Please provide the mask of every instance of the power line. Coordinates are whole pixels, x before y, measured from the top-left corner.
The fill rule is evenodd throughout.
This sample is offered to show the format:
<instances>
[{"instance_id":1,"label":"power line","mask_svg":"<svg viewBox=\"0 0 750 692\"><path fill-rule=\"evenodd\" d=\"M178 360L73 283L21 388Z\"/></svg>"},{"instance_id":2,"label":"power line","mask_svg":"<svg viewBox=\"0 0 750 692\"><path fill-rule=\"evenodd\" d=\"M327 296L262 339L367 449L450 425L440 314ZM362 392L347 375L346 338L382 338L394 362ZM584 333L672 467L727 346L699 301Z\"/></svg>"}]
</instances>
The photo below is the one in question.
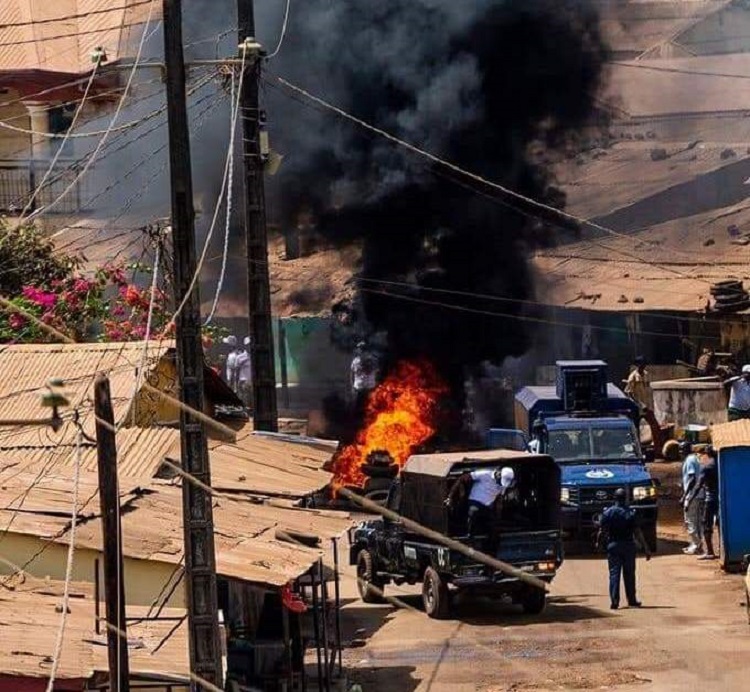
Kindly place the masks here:
<instances>
[{"instance_id":1,"label":"power line","mask_svg":"<svg viewBox=\"0 0 750 692\"><path fill-rule=\"evenodd\" d=\"M276 79L281 85L369 131L382 137L451 171L518 200L526 204L578 225L587 226L603 232L608 235L633 241L632 236L615 231L593 221L578 217L570 213L526 196L441 158L364 121L317 96L277 76ZM663 267L644 258L621 249L603 246L608 250L685 278L685 273L670 267ZM589 240L594 244L600 244L594 240Z\"/></svg>"},{"instance_id":2,"label":"power line","mask_svg":"<svg viewBox=\"0 0 750 692\"><path fill-rule=\"evenodd\" d=\"M240 97L240 88L235 92L234 78L231 87L230 134L227 163L229 178L227 187L224 242L223 247L221 270L211 308L203 324L209 325L215 314L223 286L227 265L232 208L233 177L234 169L234 150L238 116L241 102ZM243 78L244 69L240 76L240 85ZM226 181L226 170L225 172L225 183ZM217 211L219 202L217 200Z\"/></svg>"},{"instance_id":3,"label":"power line","mask_svg":"<svg viewBox=\"0 0 750 692\"><path fill-rule=\"evenodd\" d=\"M687 69L647 64L636 62L610 61L609 64L622 67L646 70L658 72L681 74L696 76L701 76L740 79L750 79L750 75L746 74L700 71Z\"/></svg>"},{"instance_id":4,"label":"power line","mask_svg":"<svg viewBox=\"0 0 750 692\"><path fill-rule=\"evenodd\" d=\"M168 324L175 324L175 322L190 299L199 279L204 263L206 259L218 216L221 204L227 185L231 161L233 160L234 128L229 136L233 147L228 150L222 183L210 227L205 240L204 246L195 271L181 302ZM239 111L240 98L245 74L245 67L247 50L243 50L238 83L238 96L232 125L236 126L237 118Z\"/></svg>"},{"instance_id":5,"label":"power line","mask_svg":"<svg viewBox=\"0 0 750 692\"><path fill-rule=\"evenodd\" d=\"M72 501L72 507L70 527L69 545L67 559L60 621L47 688L47 692L53 692L58 668L61 658L69 609L70 588L72 579L75 549L75 541L78 511L78 499L80 479L81 460L82 454L81 450L83 438L82 432L80 429L77 434L76 453L76 458L73 482Z\"/></svg>"},{"instance_id":6,"label":"power line","mask_svg":"<svg viewBox=\"0 0 750 692\"><path fill-rule=\"evenodd\" d=\"M286 0L286 4L285 9L280 36L276 47L271 53L266 56L266 59L269 60L274 57L278 54L282 46L286 33L287 29L290 10L291 0Z\"/></svg>"},{"instance_id":7,"label":"power line","mask_svg":"<svg viewBox=\"0 0 750 692\"><path fill-rule=\"evenodd\" d=\"M84 31L80 31L71 33L67 33L44 37L45 42L69 38L74 38L82 36L92 37L110 31L121 30L135 26L139 26L141 22L133 23L121 23ZM15 41L0 43L0 48L5 47L10 47L33 44L39 43L39 38L34 38Z\"/></svg>"},{"instance_id":8,"label":"power line","mask_svg":"<svg viewBox=\"0 0 750 692\"><path fill-rule=\"evenodd\" d=\"M36 210L29 218L35 218L39 216L43 213L55 207L68 193L88 171L104 145L121 112L134 79L144 46L146 37L150 23L153 10L154 0L149 0L149 10L147 20L144 27L134 62L126 84L125 89L107 130L102 137L81 171L75 178L56 199L46 206Z\"/></svg>"},{"instance_id":9,"label":"power line","mask_svg":"<svg viewBox=\"0 0 750 692\"><path fill-rule=\"evenodd\" d=\"M26 213L33 204L36 199L39 192L44 186L52 172L63 150L71 131L77 122L80 115L85 104L101 61L98 58L92 71L82 98L79 103L71 123L60 146L55 154L46 171L41 182L37 188L33 190L21 213L19 220L19 225L23 223Z\"/></svg>"}]
</instances>

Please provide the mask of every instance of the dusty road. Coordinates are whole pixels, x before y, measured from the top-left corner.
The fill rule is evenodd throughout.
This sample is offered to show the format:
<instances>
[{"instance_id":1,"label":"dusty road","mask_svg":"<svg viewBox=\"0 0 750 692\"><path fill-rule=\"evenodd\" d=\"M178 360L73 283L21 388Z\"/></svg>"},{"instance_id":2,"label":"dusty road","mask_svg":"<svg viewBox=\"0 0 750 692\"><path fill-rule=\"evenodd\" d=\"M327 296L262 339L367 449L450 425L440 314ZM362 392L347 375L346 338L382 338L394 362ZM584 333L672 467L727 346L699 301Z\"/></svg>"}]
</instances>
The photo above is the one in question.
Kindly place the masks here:
<instances>
[{"instance_id":1,"label":"dusty road","mask_svg":"<svg viewBox=\"0 0 750 692\"><path fill-rule=\"evenodd\" d=\"M491 692L533 690L590 689L689 691L750 690L750 631L745 614L743 582L739 576L722 574L715 563L700 562L676 552L638 561L639 593L644 609L608 610L606 563L601 557L567 559L552 587L550 603L544 615L533 618L523 615L517 607L484 601L457 605L454 621L431 621L420 611L384 606L367 606L357 600L352 571L343 584L347 603L344 610L345 639L361 639L365 646L345 649L345 660L353 680L361 684L365 692ZM417 588L388 587L388 594L401 597L408 606L422 610Z\"/></svg>"}]
</instances>

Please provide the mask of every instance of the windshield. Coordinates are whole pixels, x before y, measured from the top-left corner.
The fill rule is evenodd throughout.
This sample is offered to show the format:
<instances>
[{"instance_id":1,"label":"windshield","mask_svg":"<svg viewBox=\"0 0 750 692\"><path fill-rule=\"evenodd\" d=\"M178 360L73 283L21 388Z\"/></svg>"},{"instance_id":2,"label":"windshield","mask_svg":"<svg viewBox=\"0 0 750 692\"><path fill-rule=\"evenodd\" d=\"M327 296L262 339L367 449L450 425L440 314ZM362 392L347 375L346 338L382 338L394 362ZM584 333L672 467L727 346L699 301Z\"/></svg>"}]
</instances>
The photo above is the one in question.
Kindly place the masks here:
<instances>
[{"instance_id":1,"label":"windshield","mask_svg":"<svg viewBox=\"0 0 750 692\"><path fill-rule=\"evenodd\" d=\"M606 459L631 461L640 461L639 446L632 428L587 427L576 429L552 430L548 432L548 452L557 462L574 462L579 463L589 461L596 463Z\"/></svg>"}]
</instances>

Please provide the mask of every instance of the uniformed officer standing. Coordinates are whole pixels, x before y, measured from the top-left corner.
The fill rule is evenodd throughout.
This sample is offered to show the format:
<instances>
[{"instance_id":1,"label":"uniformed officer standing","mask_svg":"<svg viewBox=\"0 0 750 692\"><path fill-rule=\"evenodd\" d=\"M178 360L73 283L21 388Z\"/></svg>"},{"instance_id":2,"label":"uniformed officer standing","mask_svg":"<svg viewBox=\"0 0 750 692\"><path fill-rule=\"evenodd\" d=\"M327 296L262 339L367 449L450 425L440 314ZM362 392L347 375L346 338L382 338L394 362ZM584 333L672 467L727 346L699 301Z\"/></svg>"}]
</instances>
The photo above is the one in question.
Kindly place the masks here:
<instances>
[{"instance_id":1,"label":"uniformed officer standing","mask_svg":"<svg viewBox=\"0 0 750 692\"><path fill-rule=\"evenodd\" d=\"M600 523L600 530L607 538L607 552L609 571L609 586L611 609L618 609L620 600L620 584L621 574L624 584L629 607L640 607L641 605L636 596L636 539L643 547L648 561L651 556L650 551L637 522L635 510L627 507L627 492L621 488L615 491L615 504L604 511Z\"/></svg>"}]
</instances>

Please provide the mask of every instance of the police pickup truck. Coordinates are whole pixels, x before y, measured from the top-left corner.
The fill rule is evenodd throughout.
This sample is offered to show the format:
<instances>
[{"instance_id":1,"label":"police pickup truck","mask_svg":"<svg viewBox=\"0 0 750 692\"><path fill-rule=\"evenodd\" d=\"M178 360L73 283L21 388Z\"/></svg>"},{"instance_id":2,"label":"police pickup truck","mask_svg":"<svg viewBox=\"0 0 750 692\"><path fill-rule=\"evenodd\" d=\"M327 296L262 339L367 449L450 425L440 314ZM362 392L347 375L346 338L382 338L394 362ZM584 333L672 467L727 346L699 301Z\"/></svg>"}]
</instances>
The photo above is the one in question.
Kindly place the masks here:
<instances>
[{"instance_id":1,"label":"police pickup truck","mask_svg":"<svg viewBox=\"0 0 750 692\"><path fill-rule=\"evenodd\" d=\"M380 602L387 584L422 583L422 594L425 611L432 619L449 617L452 595L457 591L485 592L498 597L509 597L529 613L539 613L545 608L546 592L517 576L507 574L425 535L404 518L443 536L452 537L470 548L489 555L545 582L551 582L563 560L560 526L560 469L551 457L506 450L416 455L411 457L391 486L385 506L401 519L382 518L365 521L350 530L350 564L356 565L360 595L365 602ZM449 506L444 502L458 478L477 469L499 469L505 467L513 468L517 490L514 502L495 506L482 535L467 536L468 498L465 493Z\"/></svg>"}]
</instances>

